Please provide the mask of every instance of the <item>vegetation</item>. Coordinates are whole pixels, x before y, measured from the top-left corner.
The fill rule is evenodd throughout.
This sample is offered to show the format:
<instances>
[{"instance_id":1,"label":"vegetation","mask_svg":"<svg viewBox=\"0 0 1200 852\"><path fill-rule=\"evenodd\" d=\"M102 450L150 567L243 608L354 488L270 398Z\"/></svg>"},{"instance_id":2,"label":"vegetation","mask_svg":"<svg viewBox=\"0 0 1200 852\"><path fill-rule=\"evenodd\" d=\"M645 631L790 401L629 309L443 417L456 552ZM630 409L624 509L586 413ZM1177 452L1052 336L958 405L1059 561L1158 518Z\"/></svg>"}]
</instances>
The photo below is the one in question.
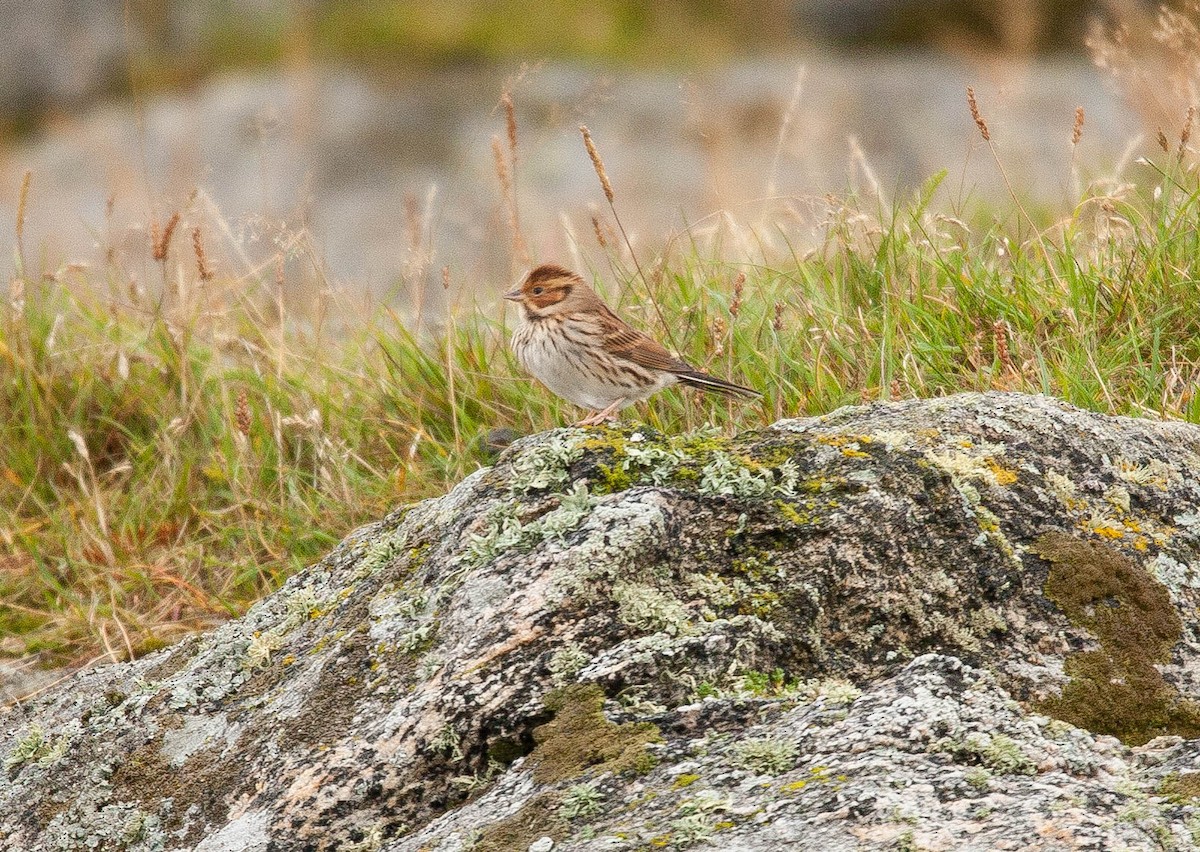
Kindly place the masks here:
<instances>
[{"instance_id":1,"label":"vegetation","mask_svg":"<svg viewBox=\"0 0 1200 852\"><path fill-rule=\"evenodd\" d=\"M22 242L23 203L17 224L16 267L0 317L0 651L13 657L38 652L54 663L132 657L242 610L359 525L399 503L442 492L491 458L506 432L527 433L572 422L579 413L521 374L506 345L510 327L494 290L459 295L445 315L411 325L387 309L367 315L330 295L309 318L295 315L282 300L284 261L305 247L285 242L276 269L221 269L204 254L204 235L187 215L150 230L142 258L111 250L103 268L34 268ZM1140 180L1098 183L1059 221L1032 217L1014 196L1011 211L967 213L939 197L939 175L908 200L888 206L871 196L784 206L753 226L700 224L636 259L619 240L614 195L596 150L591 151L611 213L593 220L598 264L587 271L624 314L702 368L763 390L762 400L747 404L671 390L626 413L669 435L711 426L717 435L860 402L995 389L1050 393L1092 410L1200 421L1195 389L1200 368L1200 192L1186 136L1154 162L1135 165ZM499 175L512 209L514 263L524 251L501 140L497 140ZM348 330L332 334L323 317L344 316ZM452 296L459 272L442 270Z\"/></svg>"}]
</instances>

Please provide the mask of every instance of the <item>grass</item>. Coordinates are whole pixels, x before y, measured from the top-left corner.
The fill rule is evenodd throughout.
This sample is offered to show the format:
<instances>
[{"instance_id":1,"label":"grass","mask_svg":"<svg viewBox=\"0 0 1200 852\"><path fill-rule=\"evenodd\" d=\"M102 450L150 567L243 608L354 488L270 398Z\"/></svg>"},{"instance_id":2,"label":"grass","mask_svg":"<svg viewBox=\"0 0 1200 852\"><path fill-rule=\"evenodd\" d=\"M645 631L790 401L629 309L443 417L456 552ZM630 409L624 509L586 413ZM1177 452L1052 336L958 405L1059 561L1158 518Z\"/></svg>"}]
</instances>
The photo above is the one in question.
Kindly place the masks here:
<instances>
[{"instance_id":1,"label":"grass","mask_svg":"<svg viewBox=\"0 0 1200 852\"><path fill-rule=\"evenodd\" d=\"M214 272L186 224L172 237L159 232L136 263L113 252L104 268L29 269L18 225L17 271L0 314L0 652L63 664L133 657L243 610L350 531L398 503L442 492L489 459L488 434L503 427L526 433L573 421L578 412L521 375L507 347L497 291L461 295L445 319L410 330L389 310L354 316L348 305L327 304L322 315L347 314L349 331L337 335L280 307L275 277L258 268ZM1142 182L1089 193L1060 221L1035 225L1022 209L954 218L930 211L940 178L891 208L856 198L818 202L815 220L782 213L755 227L693 227L643 260L644 277L610 238L594 253L603 269L585 270L635 324L677 344L693 364L764 391L760 402L745 404L669 390L627 414L673 432L712 423L730 432L872 399L934 396L964 390L1004 389L1050 393L1092 410L1200 421L1194 390L1200 369L1200 183L1173 150L1159 165L1139 164ZM165 297L147 295L132 268L153 271Z\"/></svg>"}]
</instances>

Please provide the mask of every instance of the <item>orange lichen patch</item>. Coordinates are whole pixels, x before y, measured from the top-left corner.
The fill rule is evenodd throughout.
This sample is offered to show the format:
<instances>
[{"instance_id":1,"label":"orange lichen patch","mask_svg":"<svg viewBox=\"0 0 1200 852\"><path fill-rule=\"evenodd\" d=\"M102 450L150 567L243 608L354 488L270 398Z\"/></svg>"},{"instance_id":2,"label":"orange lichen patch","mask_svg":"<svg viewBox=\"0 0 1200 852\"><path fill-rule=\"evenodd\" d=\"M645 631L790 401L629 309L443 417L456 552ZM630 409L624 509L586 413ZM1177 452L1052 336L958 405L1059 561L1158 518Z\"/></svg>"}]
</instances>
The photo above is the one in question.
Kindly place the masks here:
<instances>
[{"instance_id":1,"label":"orange lichen patch","mask_svg":"<svg viewBox=\"0 0 1200 852\"><path fill-rule=\"evenodd\" d=\"M1011 485L1016 482L1018 478L1016 472L1003 466L995 458L989 457L984 460L984 463L992 473L995 478L996 484L1003 486Z\"/></svg>"}]
</instances>

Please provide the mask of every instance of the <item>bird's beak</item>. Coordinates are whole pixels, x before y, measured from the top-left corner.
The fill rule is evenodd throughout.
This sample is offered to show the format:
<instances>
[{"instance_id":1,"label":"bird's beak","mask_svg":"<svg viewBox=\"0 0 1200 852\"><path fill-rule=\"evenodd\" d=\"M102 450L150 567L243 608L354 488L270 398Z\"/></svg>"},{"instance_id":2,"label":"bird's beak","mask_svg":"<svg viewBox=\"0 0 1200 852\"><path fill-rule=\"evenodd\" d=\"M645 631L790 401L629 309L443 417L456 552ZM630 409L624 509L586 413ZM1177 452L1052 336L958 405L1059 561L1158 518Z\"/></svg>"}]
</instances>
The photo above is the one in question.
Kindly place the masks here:
<instances>
[{"instance_id":1,"label":"bird's beak","mask_svg":"<svg viewBox=\"0 0 1200 852\"><path fill-rule=\"evenodd\" d=\"M522 293L520 289L515 289L503 294L504 299L512 301L520 301L522 298Z\"/></svg>"}]
</instances>

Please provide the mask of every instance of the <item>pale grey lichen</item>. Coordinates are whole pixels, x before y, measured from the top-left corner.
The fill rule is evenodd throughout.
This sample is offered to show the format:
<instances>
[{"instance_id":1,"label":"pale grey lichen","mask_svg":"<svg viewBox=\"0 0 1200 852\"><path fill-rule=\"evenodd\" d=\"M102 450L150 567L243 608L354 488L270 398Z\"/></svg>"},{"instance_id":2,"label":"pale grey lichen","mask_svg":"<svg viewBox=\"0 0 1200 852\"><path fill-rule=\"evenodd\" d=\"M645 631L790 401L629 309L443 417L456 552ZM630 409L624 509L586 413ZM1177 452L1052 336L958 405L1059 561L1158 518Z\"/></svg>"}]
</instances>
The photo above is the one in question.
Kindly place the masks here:
<instances>
[{"instance_id":1,"label":"pale grey lichen","mask_svg":"<svg viewBox=\"0 0 1200 852\"><path fill-rule=\"evenodd\" d=\"M98 849L119 849L125 852L158 852L166 847L167 837L163 830L159 816L144 812L136 804L119 802L99 808L72 807L54 816L46 828L47 847L69 852L91 852Z\"/></svg>"},{"instance_id":2,"label":"pale grey lichen","mask_svg":"<svg viewBox=\"0 0 1200 852\"><path fill-rule=\"evenodd\" d=\"M582 433L567 433L559 431L541 440L533 446L520 452L511 462L510 491L512 495L526 494L534 490L556 490L568 481L570 465L583 455Z\"/></svg>"},{"instance_id":3,"label":"pale grey lichen","mask_svg":"<svg viewBox=\"0 0 1200 852\"><path fill-rule=\"evenodd\" d=\"M570 786L564 793L559 808L559 815L568 820L580 817L590 817L602 813L604 796L603 792L599 790L594 781Z\"/></svg>"},{"instance_id":4,"label":"pale grey lichen","mask_svg":"<svg viewBox=\"0 0 1200 852\"><path fill-rule=\"evenodd\" d=\"M1152 486L1159 489L1166 489L1172 479L1178 477L1178 473L1172 470L1168 464L1160 459L1152 458L1143 464L1124 457L1118 457L1109 462L1113 474L1119 479L1140 486Z\"/></svg>"},{"instance_id":5,"label":"pale grey lichen","mask_svg":"<svg viewBox=\"0 0 1200 852\"><path fill-rule=\"evenodd\" d=\"M1027 756L1019 744L1009 737L999 732L993 733L973 731L963 735L951 736L938 741L931 750L945 752L960 760L977 761L986 767L1000 774L1034 775L1037 770L1036 764Z\"/></svg>"},{"instance_id":6,"label":"pale grey lichen","mask_svg":"<svg viewBox=\"0 0 1200 852\"><path fill-rule=\"evenodd\" d=\"M402 528L379 536L365 548L362 556L355 567L355 575L360 578L368 576L389 565L403 554L407 546L407 531Z\"/></svg>"},{"instance_id":7,"label":"pale grey lichen","mask_svg":"<svg viewBox=\"0 0 1200 852\"><path fill-rule=\"evenodd\" d=\"M267 666L270 662L271 654L283 646L283 637L274 630L267 631L255 631L251 636L245 654L244 664L249 670Z\"/></svg>"},{"instance_id":8,"label":"pale grey lichen","mask_svg":"<svg viewBox=\"0 0 1200 852\"><path fill-rule=\"evenodd\" d=\"M8 770L28 762L32 762L44 768L54 763L65 755L67 746L67 737L62 734L52 739L48 738L42 726L35 722L29 725L24 735L18 740L4 761L4 768Z\"/></svg>"},{"instance_id":9,"label":"pale grey lichen","mask_svg":"<svg viewBox=\"0 0 1200 852\"><path fill-rule=\"evenodd\" d=\"M618 581L612 588L612 597L618 606L618 618L626 625L636 630L663 632L673 636L687 631L690 625L687 608L676 598L654 587L634 582Z\"/></svg>"},{"instance_id":10,"label":"pale grey lichen","mask_svg":"<svg viewBox=\"0 0 1200 852\"><path fill-rule=\"evenodd\" d=\"M561 686L572 680L576 674L580 671L590 662L591 658L579 645L573 642L568 642L552 654L547 666L556 685Z\"/></svg>"},{"instance_id":11,"label":"pale grey lichen","mask_svg":"<svg viewBox=\"0 0 1200 852\"><path fill-rule=\"evenodd\" d=\"M789 770L794 767L798 751L796 743L775 738L766 737L745 740L737 745L734 750L736 761L742 767L761 775L775 775Z\"/></svg>"},{"instance_id":12,"label":"pale grey lichen","mask_svg":"<svg viewBox=\"0 0 1200 852\"><path fill-rule=\"evenodd\" d=\"M775 486L775 477L771 470L764 468L752 468L735 460L729 453L717 451L712 454L712 459L702 470L698 489L701 494L730 496L742 498L760 498L769 494Z\"/></svg>"},{"instance_id":13,"label":"pale grey lichen","mask_svg":"<svg viewBox=\"0 0 1200 852\"><path fill-rule=\"evenodd\" d=\"M562 539L577 527L598 503L598 499L589 493L585 481L575 482L571 490L561 495L558 506L535 520L522 524L517 516L518 504L506 501L499 503L487 514L485 532L469 534L465 558L470 565L480 566L511 549L526 551L545 541Z\"/></svg>"},{"instance_id":14,"label":"pale grey lichen","mask_svg":"<svg viewBox=\"0 0 1200 852\"><path fill-rule=\"evenodd\" d=\"M641 481L657 485L664 485L670 480L680 464L688 458L687 454L677 449L667 449L653 445L642 446L632 445L625 448L625 457L621 459L618 466L621 471L636 476Z\"/></svg>"},{"instance_id":15,"label":"pale grey lichen","mask_svg":"<svg viewBox=\"0 0 1200 852\"><path fill-rule=\"evenodd\" d=\"M714 832L714 819L706 814L693 814L672 821L671 826L672 831L671 835L672 845L688 845L710 839Z\"/></svg>"}]
</instances>

